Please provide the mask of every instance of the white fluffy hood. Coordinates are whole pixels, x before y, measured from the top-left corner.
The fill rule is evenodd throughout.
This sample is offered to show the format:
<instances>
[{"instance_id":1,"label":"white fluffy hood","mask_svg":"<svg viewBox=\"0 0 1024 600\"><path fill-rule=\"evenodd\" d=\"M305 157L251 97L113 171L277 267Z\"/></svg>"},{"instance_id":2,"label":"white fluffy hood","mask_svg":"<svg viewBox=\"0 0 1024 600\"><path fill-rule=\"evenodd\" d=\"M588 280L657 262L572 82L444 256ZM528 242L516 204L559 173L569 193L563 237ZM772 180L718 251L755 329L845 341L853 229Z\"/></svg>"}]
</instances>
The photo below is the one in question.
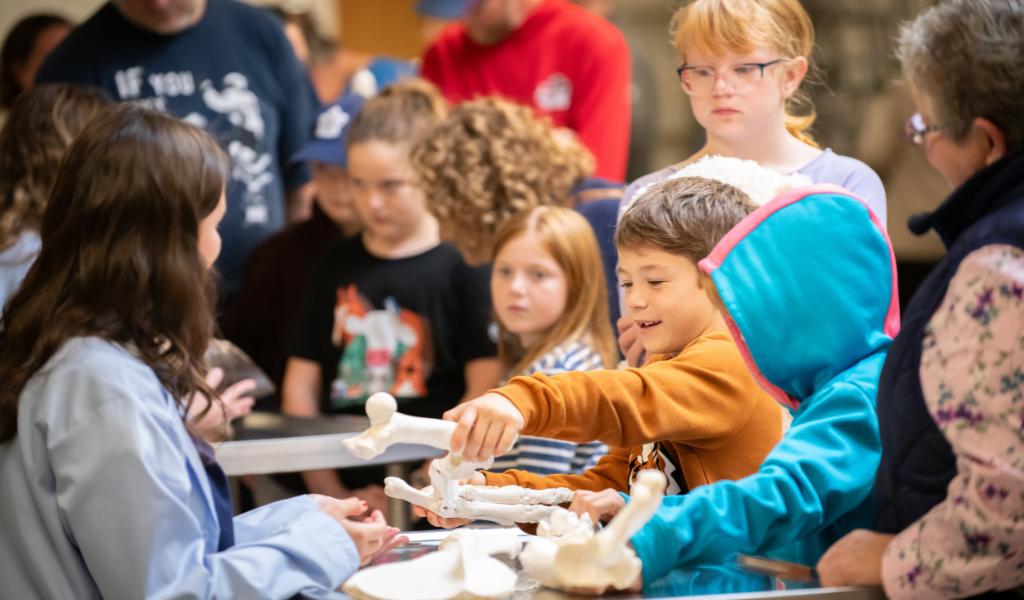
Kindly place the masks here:
<instances>
[{"instance_id":1,"label":"white fluffy hood","mask_svg":"<svg viewBox=\"0 0 1024 600\"><path fill-rule=\"evenodd\" d=\"M722 156L707 156L685 167L668 177L665 181L686 177L697 177L715 180L735 187L746 193L757 205L763 205L780 194L795 188L812 185L812 180L807 176L796 174L784 175L760 165L754 161ZM645 186L635 193L629 204L644 195L651 186ZM628 204L623 210L628 209Z\"/></svg>"}]
</instances>

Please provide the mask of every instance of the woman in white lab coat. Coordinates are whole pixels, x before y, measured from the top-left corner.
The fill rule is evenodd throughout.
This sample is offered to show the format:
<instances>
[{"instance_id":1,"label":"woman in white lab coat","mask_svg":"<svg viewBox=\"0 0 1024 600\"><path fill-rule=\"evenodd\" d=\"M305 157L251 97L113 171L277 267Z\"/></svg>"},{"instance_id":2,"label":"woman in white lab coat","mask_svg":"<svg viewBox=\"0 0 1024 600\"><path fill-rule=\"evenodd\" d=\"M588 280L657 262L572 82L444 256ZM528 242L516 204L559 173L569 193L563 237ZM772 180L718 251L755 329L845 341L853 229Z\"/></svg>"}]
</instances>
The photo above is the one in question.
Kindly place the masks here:
<instances>
[{"instance_id":1,"label":"woman in white lab coat","mask_svg":"<svg viewBox=\"0 0 1024 600\"><path fill-rule=\"evenodd\" d=\"M187 419L191 403L221 411L223 406L206 383L202 359L212 333L212 278L209 271L221 248L216 226L226 210L223 190L229 174L228 160L210 136L191 126L141 107L122 105L101 113L70 146L41 225L41 252L20 289L4 310L0 340L0 577L5 598L290 598L297 594L326 597L360 566L401 540L378 513L360 524L345 517L364 511L357 501L304 496L269 505L233 519L227 482L210 449Z\"/></svg>"}]
</instances>

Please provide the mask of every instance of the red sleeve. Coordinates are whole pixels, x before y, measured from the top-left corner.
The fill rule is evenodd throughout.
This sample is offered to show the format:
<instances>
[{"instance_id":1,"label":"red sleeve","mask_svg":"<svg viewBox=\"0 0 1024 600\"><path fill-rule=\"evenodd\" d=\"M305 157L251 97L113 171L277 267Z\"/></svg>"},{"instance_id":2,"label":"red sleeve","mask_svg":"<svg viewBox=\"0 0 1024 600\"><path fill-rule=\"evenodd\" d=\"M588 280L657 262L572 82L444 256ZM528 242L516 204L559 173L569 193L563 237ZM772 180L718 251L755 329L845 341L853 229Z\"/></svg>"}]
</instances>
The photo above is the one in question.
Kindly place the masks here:
<instances>
[{"instance_id":1,"label":"red sleeve","mask_svg":"<svg viewBox=\"0 0 1024 600\"><path fill-rule=\"evenodd\" d=\"M576 131L581 141L596 157L596 176L615 181L624 181L628 157L631 113L631 65L630 52L623 35L610 24L600 37L590 41L582 55L589 56L591 60L581 62L577 75L573 80L574 87L572 111L569 117L569 126Z\"/></svg>"},{"instance_id":2,"label":"red sleeve","mask_svg":"<svg viewBox=\"0 0 1024 600\"><path fill-rule=\"evenodd\" d=\"M427 49L424 54L421 67L421 76L428 81L440 87L441 83L440 79L441 69L438 46L439 41L435 40Z\"/></svg>"}]
</instances>

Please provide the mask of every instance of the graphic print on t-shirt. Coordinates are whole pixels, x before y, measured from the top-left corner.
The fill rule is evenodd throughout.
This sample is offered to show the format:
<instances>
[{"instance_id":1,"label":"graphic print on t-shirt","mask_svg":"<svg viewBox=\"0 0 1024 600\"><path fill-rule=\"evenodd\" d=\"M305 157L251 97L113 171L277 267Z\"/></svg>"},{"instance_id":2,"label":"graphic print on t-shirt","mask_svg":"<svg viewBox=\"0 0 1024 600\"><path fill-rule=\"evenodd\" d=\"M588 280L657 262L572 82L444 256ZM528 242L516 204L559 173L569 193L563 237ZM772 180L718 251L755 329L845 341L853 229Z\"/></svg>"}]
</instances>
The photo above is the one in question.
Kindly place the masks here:
<instances>
[{"instance_id":1,"label":"graphic print on t-shirt","mask_svg":"<svg viewBox=\"0 0 1024 600\"><path fill-rule=\"evenodd\" d=\"M392 297L385 298L383 309L377 309L364 297L359 294L356 285L338 288L331 342L344 350L331 389L331 403L334 408L363 404L370 395L385 391L398 398L418 398L427 396L426 380L429 376L433 348L429 324L427 320L411 311L401 308Z\"/></svg>"},{"instance_id":2,"label":"graphic print on t-shirt","mask_svg":"<svg viewBox=\"0 0 1024 600\"><path fill-rule=\"evenodd\" d=\"M643 444L640 454L632 457L629 463L629 474L628 478L630 491L632 495L632 489L639 471L646 469L654 469L662 471L666 476L668 483L665 495L677 495L689 491L685 480L681 480L682 472L672 453L660 442Z\"/></svg>"},{"instance_id":3,"label":"graphic print on t-shirt","mask_svg":"<svg viewBox=\"0 0 1024 600\"><path fill-rule=\"evenodd\" d=\"M220 81L221 90L209 79L205 79L196 87L193 72L187 71L145 74L143 67L139 66L119 71L114 75L120 100L134 100L156 110L168 113L167 98L192 97L198 91L206 110L189 112L182 120L210 133L231 158L232 178L239 185L243 217L242 226L265 225L270 219L267 195L264 188L275 183L273 168L274 157L265 138L266 128L261 107L262 101L250 88L248 78L239 72L228 72ZM149 83L153 96L142 98L144 83Z\"/></svg>"},{"instance_id":4,"label":"graphic print on t-shirt","mask_svg":"<svg viewBox=\"0 0 1024 600\"><path fill-rule=\"evenodd\" d=\"M534 101L537 107L544 111L551 112L567 111L571 107L572 93L572 83L563 73L554 73L539 84L534 93Z\"/></svg>"}]
</instances>

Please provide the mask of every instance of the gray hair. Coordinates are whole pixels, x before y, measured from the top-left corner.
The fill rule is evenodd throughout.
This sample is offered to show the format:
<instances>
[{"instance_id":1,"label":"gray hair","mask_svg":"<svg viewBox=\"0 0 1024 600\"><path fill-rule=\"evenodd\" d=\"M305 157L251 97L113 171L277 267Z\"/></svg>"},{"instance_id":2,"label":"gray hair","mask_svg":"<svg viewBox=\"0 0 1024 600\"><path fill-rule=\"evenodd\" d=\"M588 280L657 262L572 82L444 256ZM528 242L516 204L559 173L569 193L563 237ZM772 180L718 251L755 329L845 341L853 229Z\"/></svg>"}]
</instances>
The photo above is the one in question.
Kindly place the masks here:
<instances>
[{"instance_id":1,"label":"gray hair","mask_svg":"<svg viewBox=\"0 0 1024 600\"><path fill-rule=\"evenodd\" d=\"M947 0L923 13L914 21L904 24L898 41L897 56L901 61L906 79L933 102L937 124L956 142L963 141L975 117L988 119L1004 134L1009 151L1024 146L1024 0Z\"/></svg>"}]
</instances>

